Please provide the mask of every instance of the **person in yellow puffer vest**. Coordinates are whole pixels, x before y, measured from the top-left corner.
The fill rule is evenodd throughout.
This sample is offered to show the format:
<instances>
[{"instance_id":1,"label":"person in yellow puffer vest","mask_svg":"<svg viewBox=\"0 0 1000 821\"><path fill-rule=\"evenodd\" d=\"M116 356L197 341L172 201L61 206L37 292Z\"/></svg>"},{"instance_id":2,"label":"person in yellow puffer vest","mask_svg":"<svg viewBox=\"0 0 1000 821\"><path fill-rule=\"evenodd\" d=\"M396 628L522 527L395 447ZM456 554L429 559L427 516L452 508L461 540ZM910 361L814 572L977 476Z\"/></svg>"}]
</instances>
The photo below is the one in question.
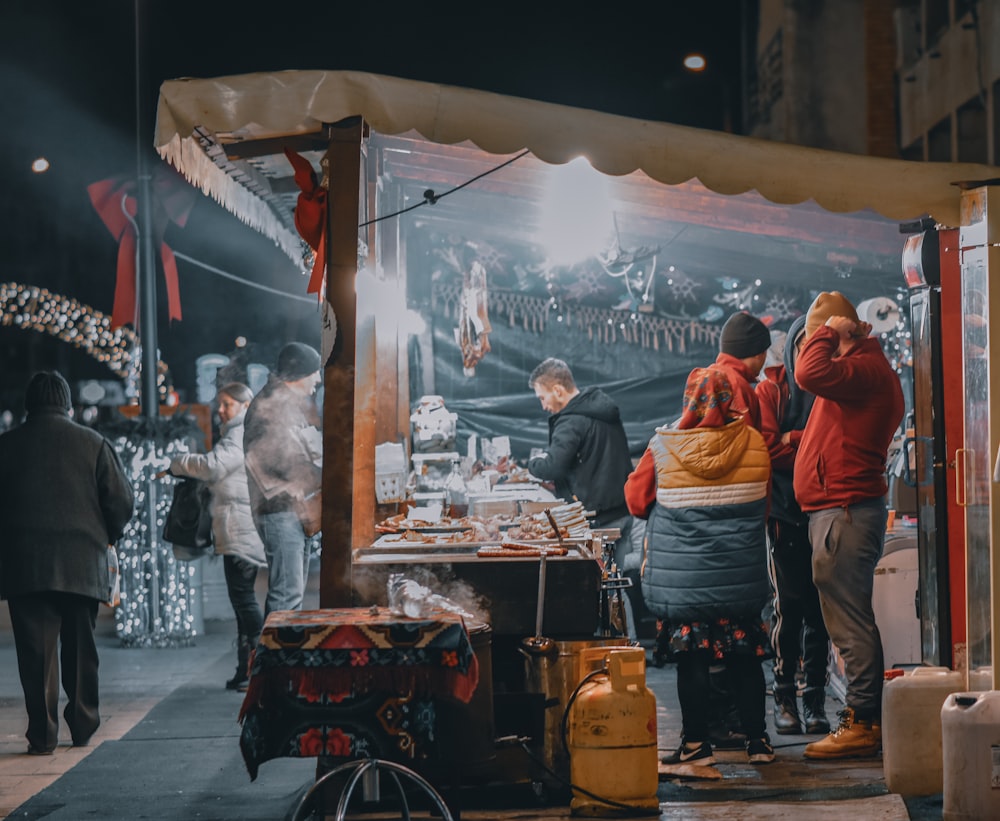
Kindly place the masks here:
<instances>
[{"instance_id":1,"label":"person in yellow puffer vest","mask_svg":"<svg viewBox=\"0 0 1000 821\"><path fill-rule=\"evenodd\" d=\"M732 694L747 738L746 749L750 763L767 763L775 759L765 724L765 681L761 663L770 653L768 630L760 615L771 593L766 568L765 525L769 495L770 459L763 436L732 409L733 390L724 372L714 367L694 369L686 384L683 413L675 425L659 427L624 489L631 514L647 519L641 589L650 610L664 620L670 654L678 664L677 685L682 717L682 742L673 754L663 759L665 764L710 764L715 761L709 738L710 699L709 670L714 661L724 661L735 686Z\"/></svg>"}]
</instances>

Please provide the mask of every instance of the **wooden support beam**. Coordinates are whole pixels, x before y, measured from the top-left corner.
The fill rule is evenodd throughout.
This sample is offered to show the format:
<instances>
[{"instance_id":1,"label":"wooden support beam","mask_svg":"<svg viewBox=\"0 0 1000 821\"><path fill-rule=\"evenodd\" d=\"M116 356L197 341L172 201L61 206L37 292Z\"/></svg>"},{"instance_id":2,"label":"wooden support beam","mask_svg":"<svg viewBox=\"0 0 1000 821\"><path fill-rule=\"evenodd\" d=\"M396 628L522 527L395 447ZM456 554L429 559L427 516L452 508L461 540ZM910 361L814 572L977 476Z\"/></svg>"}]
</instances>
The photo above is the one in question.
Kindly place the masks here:
<instances>
[{"instance_id":1,"label":"wooden support beam","mask_svg":"<svg viewBox=\"0 0 1000 821\"><path fill-rule=\"evenodd\" d=\"M365 436L365 425L356 425L355 398L357 314L356 285L358 261L358 229L364 124L360 118L352 118L330 126L327 156L329 169L327 267L326 299L336 318L336 340L324 374L323 544L320 575L320 606L326 608L352 606L352 524L354 513L355 480L355 448L358 435Z\"/></svg>"}]
</instances>

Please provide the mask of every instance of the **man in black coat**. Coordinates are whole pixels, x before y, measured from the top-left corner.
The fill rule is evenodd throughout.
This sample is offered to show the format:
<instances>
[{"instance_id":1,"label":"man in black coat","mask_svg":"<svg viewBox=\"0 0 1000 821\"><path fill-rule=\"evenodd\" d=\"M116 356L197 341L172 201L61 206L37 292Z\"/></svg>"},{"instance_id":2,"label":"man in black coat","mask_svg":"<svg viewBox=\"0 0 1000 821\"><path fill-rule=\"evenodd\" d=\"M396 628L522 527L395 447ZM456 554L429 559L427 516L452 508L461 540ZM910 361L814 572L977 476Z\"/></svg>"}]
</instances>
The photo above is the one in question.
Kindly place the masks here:
<instances>
[{"instance_id":1,"label":"man in black coat","mask_svg":"<svg viewBox=\"0 0 1000 821\"><path fill-rule=\"evenodd\" d=\"M117 453L99 433L70 420L71 390L63 377L55 371L35 373L27 386L24 404L27 417L24 423L0 436L0 545L0 598L7 599L28 720L28 754L49 756L58 744L58 706L60 677L69 702L63 712L74 746L85 746L100 724L99 707L98 656L94 633L99 603L109 596L108 546L119 539L133 514L133 491Z\"/></svg>"},{"instance_id":2,"label":"man in black coat","mask_svg":"<svg viewBox=\"0 0 1000 821\"><path fill-rule=\"evenodd\" d=\"M597 528L621 528L620 545L627 545L632 519L625 502L624 485L633 467L628 444L618 408L605 392L595 387L579 390L567 363L555 358L548 358L538 365L530 376L529 383L545 410L550 413L548 450L528 462L528 471L537 478L554 482L556 494L568 502L577 501L596 513L592 524Z\"/></svg>"}]
</instances>

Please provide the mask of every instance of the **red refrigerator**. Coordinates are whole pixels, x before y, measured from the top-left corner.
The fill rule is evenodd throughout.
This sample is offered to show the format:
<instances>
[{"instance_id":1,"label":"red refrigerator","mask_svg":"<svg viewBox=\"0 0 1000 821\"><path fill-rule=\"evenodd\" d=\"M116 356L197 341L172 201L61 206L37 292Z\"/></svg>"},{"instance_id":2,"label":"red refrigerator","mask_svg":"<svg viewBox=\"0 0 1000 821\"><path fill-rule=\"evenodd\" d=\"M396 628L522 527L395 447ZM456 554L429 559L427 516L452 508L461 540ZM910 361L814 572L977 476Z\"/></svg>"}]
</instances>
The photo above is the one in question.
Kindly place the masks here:
<instances>
[{"instance_id":1,"label":"red refrigerator","mask_svg":"<svg viewBox=\"0 0 1000 821\"><path fill-rule=\"evenodd\" d=\"M920 621L922 662L929 665L964 669L966 643L965 518L961 498L956 489L956 450L963 449L964 425L962 351L963 344L959 239L958 229L930 230L909 237L903 251L903 272L909 291L909 307L913 362L913 435L907 442L914 470L905 480L916 489L919 580L916 605Z\"/></svg>"}]
</instances>

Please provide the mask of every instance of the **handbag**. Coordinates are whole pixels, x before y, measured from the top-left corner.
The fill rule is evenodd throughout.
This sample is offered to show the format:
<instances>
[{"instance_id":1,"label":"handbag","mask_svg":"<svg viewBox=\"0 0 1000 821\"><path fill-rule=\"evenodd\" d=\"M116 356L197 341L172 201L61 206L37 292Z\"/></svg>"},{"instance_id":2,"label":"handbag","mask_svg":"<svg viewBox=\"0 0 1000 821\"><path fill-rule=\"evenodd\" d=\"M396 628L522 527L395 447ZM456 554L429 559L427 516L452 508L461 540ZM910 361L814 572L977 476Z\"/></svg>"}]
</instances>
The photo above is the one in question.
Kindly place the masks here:
<instances>
[{"instance_id":1,"label":"handbag","mask_svg":"<svg viewBox=\"0 0 1000 821\"><path fill-rule=\"evenodd\" d=\"M302 498L295 499L294 508L307 538L317 534L322 529L322 493L320 489Z\"/></svg>"},{"instance_id":2,"label":"handbag","mask_svg":"<svg viewBox=\"0 0 1000 821\"><path fill-rule=\"evenodd\" d=\"M185 476L176 484L173 491L173 498L163 526L163 539L173 544L175 558L182 561L192 561L210 553L212 544L212 524L209 506L211 495L206 482Z\"/></svg>"}]
</instances>

